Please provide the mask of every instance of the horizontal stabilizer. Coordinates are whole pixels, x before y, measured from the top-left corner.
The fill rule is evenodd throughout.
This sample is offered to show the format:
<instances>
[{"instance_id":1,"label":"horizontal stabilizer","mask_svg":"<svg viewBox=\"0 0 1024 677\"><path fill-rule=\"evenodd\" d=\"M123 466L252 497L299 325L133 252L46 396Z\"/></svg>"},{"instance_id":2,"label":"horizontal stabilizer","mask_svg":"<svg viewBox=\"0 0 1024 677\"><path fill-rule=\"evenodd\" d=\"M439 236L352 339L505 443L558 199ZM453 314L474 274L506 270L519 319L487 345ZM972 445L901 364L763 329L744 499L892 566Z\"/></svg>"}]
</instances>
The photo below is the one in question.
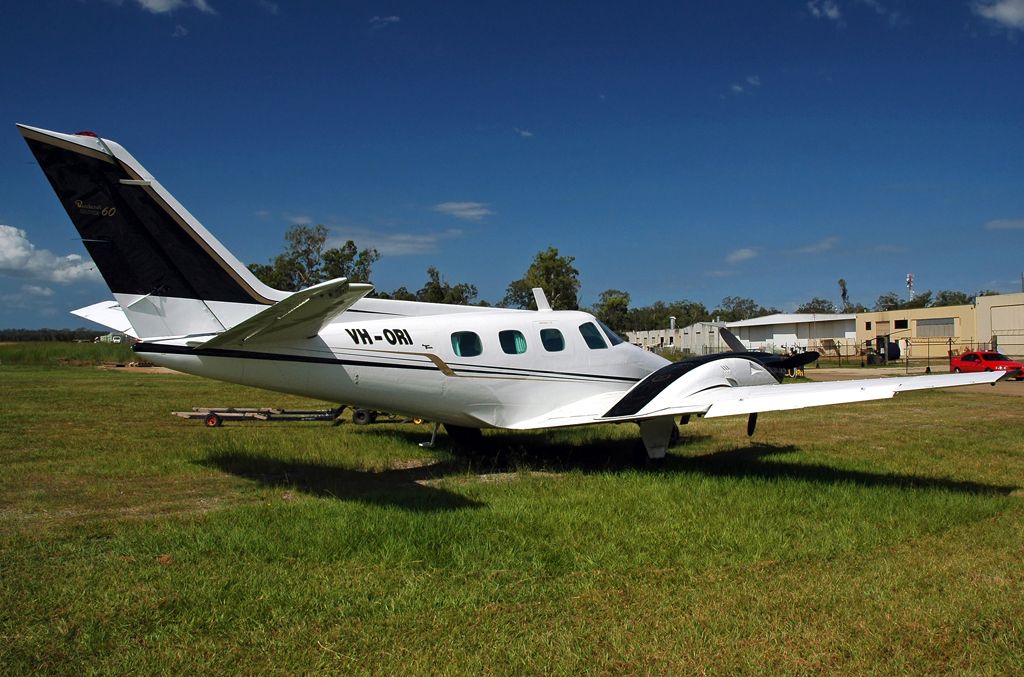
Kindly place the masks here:
<instances>
[{"instance_id":1,"label":"horizontal stabilizer","mask_svg":"<svg viewBox=\"0 0 1024 677\"><path fill-rule=\"evenodd\" d=\"M293 294L202 344L202 348L242 348L269 341L300 339L314 336L327 324L371 291L374 287L370 284L350 283L345 277L318 284Z\"/></svg>"},{"instance_id":2,"label":"horizontal stabilizer","mask_svg":"<svg viewBox=\"0 0 1024 677\"><path fill-rule=\"evenodd\" d=\"M114 331L134 337L139 338L132 328L123 310L117 301L110 300L101 302L70 311L75 315L109 328Z\"/></svg>"}]
</instances>

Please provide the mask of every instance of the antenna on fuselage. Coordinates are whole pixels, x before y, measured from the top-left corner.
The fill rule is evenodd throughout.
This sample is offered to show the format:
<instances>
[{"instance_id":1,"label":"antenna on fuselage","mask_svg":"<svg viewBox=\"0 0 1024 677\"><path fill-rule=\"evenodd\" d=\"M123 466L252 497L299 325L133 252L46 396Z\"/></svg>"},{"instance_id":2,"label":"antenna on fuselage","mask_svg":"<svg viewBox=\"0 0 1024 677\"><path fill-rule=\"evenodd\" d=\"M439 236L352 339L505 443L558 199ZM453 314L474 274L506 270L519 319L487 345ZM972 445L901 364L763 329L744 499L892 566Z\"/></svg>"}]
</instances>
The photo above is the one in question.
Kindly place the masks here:
<instances>
[{"instance_id":1,"label":"antenna on fuselage","mask_svg":"<svg viewBox=\"0 0 1024 677\"><path fill-rule=\"evenodd\" d=\"M551 311L552 309L542 288L532 288L532 290L538 311Z\"/></svg>"}]
</instances>

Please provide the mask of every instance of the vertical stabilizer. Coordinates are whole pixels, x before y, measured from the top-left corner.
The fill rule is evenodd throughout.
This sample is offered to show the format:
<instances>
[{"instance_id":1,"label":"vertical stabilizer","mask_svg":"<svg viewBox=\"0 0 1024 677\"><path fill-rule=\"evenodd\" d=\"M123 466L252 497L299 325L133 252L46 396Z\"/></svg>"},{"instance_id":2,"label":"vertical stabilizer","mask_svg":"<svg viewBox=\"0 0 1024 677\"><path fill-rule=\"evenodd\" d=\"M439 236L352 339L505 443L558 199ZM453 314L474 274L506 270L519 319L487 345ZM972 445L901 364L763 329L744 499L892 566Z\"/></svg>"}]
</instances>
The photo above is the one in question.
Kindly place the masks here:
<instances>
[{"instance_id":1,"label":"vertical stabilizer","mask_svg":"<svg viewBox=\"0 0 1024 677\"><path fill-rule=\"evenodd\" d=\"M146 337L218 333L240 322L289 295L262 284L232 255L119 144L88 133L65 134L21 125L17 126L83 240L86 249L138 335Z\"/></svg>"}]
</instances>

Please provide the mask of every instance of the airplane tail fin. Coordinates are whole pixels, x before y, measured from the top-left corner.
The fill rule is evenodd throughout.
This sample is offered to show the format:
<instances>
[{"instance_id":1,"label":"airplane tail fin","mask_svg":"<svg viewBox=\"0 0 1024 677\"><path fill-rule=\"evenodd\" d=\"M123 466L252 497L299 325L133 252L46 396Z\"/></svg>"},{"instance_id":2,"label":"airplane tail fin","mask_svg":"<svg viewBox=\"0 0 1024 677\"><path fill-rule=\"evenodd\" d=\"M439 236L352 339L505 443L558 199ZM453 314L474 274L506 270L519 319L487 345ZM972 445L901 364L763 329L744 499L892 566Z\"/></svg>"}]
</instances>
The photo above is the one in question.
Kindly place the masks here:
<instances>
[{"instance_id":1,"label":"airplane tail fin","mask_svg":"<svg viewBox=\"0 0 1024 677\"><path fill-rule=\"evenodd\" d=\"M90 133L64 134L18 124L18 128L82 238L85 247L137 335L143 338L219 333L243 321L290 294L263 285L120 145Z\"/></svg>"}]
</instances>

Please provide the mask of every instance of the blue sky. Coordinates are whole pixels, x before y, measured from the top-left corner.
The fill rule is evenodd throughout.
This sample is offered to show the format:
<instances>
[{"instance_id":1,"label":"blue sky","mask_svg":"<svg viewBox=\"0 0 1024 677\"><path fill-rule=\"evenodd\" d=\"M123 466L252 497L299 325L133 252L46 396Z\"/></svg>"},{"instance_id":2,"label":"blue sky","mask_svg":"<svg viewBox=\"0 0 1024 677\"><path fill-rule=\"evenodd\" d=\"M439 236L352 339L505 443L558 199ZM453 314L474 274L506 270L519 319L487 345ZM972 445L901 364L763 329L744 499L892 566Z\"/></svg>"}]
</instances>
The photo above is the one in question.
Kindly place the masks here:
<instances>
[{"instance_id":1,"label":"blue sky","mask_svg":"<svg viewBox=\"0 0 1024 677\"><path fill-rule=\"evenodd\" d=\"M283 231L296 222L324 223L334 238L381 250L373 281L383 290L421 287L432 264L451 282L474 282L485 300L500 301L509 282L522 276L536 252L551 246L577 259L585 305L609 287L628 290L635 305L690 298L711 307L733 294L788 311L815 295L839 301L838 278L846 278L852 300L870 305L885 291L905 293L904 276L913 271L917 289L1020 291L1024 255L1024 0L830 0L682 2L287 2L279 0L28 0L7 3L0 38L0 276L0 327L79 326L67 311L108 297L72 227L13 124L19 122L61 131L93 130L123 145L244 262L264 262L283 249Z\"/></svg>"}]
</instances>

